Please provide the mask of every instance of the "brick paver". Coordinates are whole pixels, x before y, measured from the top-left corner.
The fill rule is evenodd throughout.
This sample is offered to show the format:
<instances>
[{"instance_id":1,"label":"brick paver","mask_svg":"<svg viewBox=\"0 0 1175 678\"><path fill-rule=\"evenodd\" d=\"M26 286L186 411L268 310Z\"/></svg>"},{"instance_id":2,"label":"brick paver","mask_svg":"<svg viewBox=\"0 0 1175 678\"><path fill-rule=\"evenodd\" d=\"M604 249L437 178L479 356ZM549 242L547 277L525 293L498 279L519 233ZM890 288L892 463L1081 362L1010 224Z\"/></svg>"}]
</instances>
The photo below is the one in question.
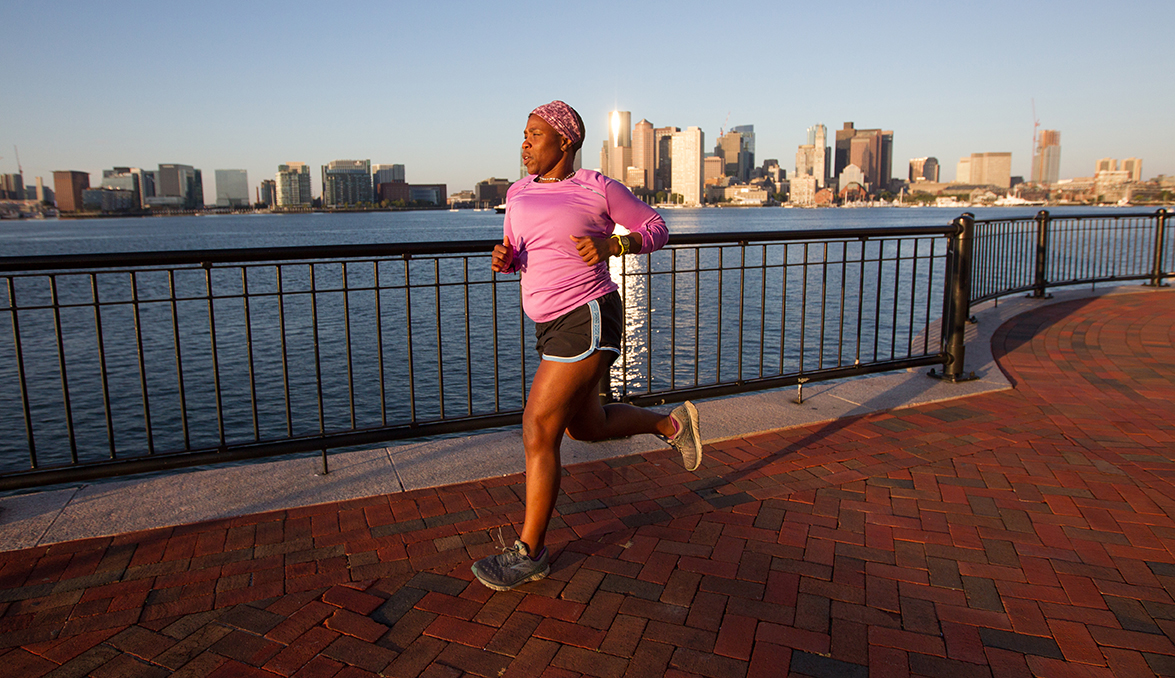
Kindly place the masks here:
<instances>
[{"instance_id":1,"label":"brick paver","mask_svg":"<svg viewBox=\"0 0 1175 678\"><path fill-rule=\"evenodd\" d=\"M524 506L521 476L0 553L0 665L6 675L363 676L699 675L704 676L1120 676L1175 675L1175 294L1121 296L1051 305L1012 320L995 334L992 349L1014 390L739 438L710 446L698 474L684 473L668 451L568 468L550 536L555 555L551 577L510 592L492 592L471 579L469 563L496 550L490 534L512 540Z\"/></svg>"}]
</instances>

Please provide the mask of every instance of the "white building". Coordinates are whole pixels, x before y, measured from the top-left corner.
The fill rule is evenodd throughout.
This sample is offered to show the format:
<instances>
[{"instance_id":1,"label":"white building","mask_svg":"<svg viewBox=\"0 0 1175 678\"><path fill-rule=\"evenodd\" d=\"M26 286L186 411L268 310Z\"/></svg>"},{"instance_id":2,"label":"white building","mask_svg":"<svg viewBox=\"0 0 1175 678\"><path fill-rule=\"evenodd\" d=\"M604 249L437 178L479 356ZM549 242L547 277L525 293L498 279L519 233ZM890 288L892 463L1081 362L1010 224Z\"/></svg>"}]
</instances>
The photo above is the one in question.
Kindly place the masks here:
<instances>
[{"instance_id":1,"label":"white building","mask_svg":"<svg viewBox=\"0 0 1175 678\"><path fill-rule=\"evenodd\" d=\"M296 162L279 165L275 178L277 207L284 207L308 206L312 203L310 169L306 163Z\"/></svg>"},{"instance_id":2,"label":"white building","mask_svg":"<svg viewBox=\"0 0 1175 678\"><path fill-rule=\"evenodd\" d=\"M790 181L789 203L802 207L815 205L815 195L817 191L817 181L815 176L808 174L796 174Z\"/></svg>"},{"instance_id":3,"label":"white building","mask_svg":"<svg viewBox=\"0 0 1175 678\"><path fill-rule=\"evenodd\" d=\"M405 182L405 166L402 164L373 164L371 167L373 182L373 187L377 189L380 183L384 183Z\"/></svg>"},{"instance_id":4,"label":"white building","mask_svg":"<svg viewBox=\"0 0 1175 678\"><path fill-rule=\"evenodd\" d=\"M684 205L700 205L703 197L703 174L704 132L696 126L672 134L672 191L682 196Z\"/></svg>"}]
</instances>

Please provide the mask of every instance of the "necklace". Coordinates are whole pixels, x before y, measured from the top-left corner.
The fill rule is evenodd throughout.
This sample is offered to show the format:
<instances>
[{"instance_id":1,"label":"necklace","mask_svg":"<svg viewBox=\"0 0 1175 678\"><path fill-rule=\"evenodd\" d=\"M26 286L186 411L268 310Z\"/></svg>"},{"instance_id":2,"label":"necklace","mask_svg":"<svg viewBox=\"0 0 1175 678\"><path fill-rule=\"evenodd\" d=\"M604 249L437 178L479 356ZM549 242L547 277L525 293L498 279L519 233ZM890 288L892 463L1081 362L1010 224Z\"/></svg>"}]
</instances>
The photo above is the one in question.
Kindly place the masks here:
<instances>
[{"instance_id":1,"label":"necklace","mask_svg":"<svg viewBox=\"0 0 1175 678\"><path fill-rule=\"evenodd\" d=\"M553 178L541 177L536 178L536 181L541 182L558 182L563 181L569 178L575 174L574 170L566 176L557 179Z\"/></svg>"}]
</instances>

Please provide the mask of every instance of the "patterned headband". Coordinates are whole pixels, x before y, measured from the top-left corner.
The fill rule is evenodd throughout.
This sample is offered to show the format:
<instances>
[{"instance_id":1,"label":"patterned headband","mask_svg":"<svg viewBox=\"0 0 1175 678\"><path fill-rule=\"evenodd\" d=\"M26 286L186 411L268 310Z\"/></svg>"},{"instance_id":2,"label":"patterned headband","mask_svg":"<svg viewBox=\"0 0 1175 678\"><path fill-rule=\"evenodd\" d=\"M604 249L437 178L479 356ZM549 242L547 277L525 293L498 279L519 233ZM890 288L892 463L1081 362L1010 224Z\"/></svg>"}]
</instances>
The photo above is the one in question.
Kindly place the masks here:
<instances>
[{"instance_id":1,"label":"patterned headband","mask_svg":"<svg viewBox=\"0 0 1175 678\"><path fill-rule=\"evenodd\" d=\"M583 133L574 110L567 104L560 100L556 100L532 110L531 115L536 115L548 123L561 135L567 139L573 146L583 140Z\"/></svg>"}]
</instances>

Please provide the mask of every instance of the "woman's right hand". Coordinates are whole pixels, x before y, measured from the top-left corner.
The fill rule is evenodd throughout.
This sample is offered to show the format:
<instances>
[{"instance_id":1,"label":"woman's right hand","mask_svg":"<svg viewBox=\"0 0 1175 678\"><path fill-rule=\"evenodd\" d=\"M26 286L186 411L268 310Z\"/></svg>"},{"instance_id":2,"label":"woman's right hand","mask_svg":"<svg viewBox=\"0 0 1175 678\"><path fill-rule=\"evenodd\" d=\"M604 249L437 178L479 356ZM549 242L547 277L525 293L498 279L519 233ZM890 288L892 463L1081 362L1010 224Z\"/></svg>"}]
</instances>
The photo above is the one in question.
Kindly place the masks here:
<instances>
[{"instance_id":1,"label":"woman's right hand","mask_svg":"<svg viewBox=\"0 0 1175 678\"><path fill-rule=\"evenodd\" d=\"M512 265L514 253L513 249L509 241L508 236L504 236L502 244L495 245L492 256L492 265L491 267L494 272L509 272Z\"/></svg>"}]
</instances>

